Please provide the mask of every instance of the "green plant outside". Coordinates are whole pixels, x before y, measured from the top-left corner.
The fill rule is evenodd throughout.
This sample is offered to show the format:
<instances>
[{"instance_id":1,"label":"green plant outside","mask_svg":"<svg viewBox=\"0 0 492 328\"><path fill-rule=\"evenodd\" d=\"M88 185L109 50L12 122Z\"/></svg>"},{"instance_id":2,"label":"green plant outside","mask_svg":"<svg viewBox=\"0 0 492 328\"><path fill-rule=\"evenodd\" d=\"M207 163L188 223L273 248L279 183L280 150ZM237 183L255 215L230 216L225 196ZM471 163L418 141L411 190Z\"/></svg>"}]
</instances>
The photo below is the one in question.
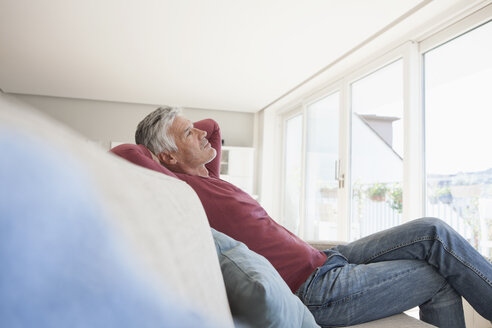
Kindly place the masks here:
<instances>
[{"instance_id":1,"label":"green plant outside","mask_svg":"<svg viewBox=\"0 0 492 328\"><path fill-rule=\"evenodd\" d=\"M386 184L382 183L377 183L368 188L367 192L369 197L372 199L377 198L381 198L385 196L388 190Z\"/></svg>"},{"instance_id":2,"label":"green plant outside","mask_svg":"<svg viewBox=\"0 0 492 328\"><path fill-rule=\"evenodd\" d=\"M402 189L400 185L396 185L389 191L389 195L390 197L388 201L389 204L391 208L401 214L402 212L402 193L403 195Z\"/></svg>"}]
</instances>

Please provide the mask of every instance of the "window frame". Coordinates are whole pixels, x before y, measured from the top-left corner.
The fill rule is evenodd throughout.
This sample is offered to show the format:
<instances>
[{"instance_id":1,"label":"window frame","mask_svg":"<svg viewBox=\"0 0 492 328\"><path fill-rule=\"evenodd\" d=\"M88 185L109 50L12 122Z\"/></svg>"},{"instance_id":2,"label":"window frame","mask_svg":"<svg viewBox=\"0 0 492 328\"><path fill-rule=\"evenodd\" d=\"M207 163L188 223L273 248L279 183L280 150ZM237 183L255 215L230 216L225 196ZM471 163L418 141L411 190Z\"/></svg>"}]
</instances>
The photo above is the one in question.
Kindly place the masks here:
<instances>
[{"instance_id":1,"label":"window frame","mask_svg":"<svg viewBox=\"0 0 492 328\"><path fill-rule=\"evenodd\" d=\"M302 120L301 145L301 174L304 170L304 162L303 157L305 157L305 145L304 141L305 129L305 118L302 106L296 106L283 113L281 117L281 130L282 138L281 154L280 185L279 205L280 223L284 225L285 211L286 182L284 178L286 174L286 165L285 161L286 157L286 143L287 125L287 121L300 115ZM304 181L301 176L300 197L299 211L300 215L299 229L298 233L301 237L303 235L302 228L302 219L303 221L302 213Z\"/></svg>"},{"instance_id":2,"label":"window frame","mask_svg":"<svg viewBox=\"0 0 492 328\"><path fill-rule=\"evenodd\" d=\"M490 4L473 13L437 32L431 35L419 43L420 69L421 74L422 94L424 93L425 84L424 83L425 76L424 55L429 52L470 32L488 23L492 24L492 4ZM425 144L426 140L425 129L425 99L423 95L421 99L422 123L422 142L424 150L422 157L422 215L426 215L427 210L426 205L427 190L426 189L427 179Z\"/></svg>"},{"instance_id":3,"label":"window frame","mask_svg":"<svg viewBox=\"0 0 492 328\"><path fill-rule=\"evenodd\" d=\"M305 218L305 180L307 107L318 100L331 95L336 92L340 92L340 121L339 146L340 172L345 178L345 186L340 193L338 202L339 218L338 240L349 240L351 203L351 134L351 116L352 112L351 99L351 84L400 59L403 59L404 145L403 176L403 206L402 221L406 222L425 215L425 130L423 58L424 53L456 38L486 23L492 19L492 3L480 8L475 8L460 14L437 27L429 28L427 33L416 38L395 46L391 50L369 55L367 59L345 72L343 76L324 83L322 87L296 98L288 105L283 106L275 111L277 120L282 121L280 144L280 158L284 158L285 116L289 113L301 113L303 117L302 163L301 202L300 206L301 220ZM283 187L284 162L282 168L276 177L282 182L278 186ZM277 208L283 210L284 190L279 200Z\"/></svg>"},{"instance_id":4,"label":"window frame","mask_svg":"<svg viewBox=\"0 0 492 328\"><path fill-rule=\"evenodd\" d=\"M339 165L341 165L342 157L342 137L343 133L340 129L341 127L343 107L342 104L342 85L341 81L337 81L337 82L315 93L308 98L306 100L303 104L304 125L303 142L304 142L303 147L304 151L303 156L303 173L302 171L303 178L302 187L303 185L302 194L301 222L304 226L306 214L305 200L306 194L306 179L307 173L305 169L306 168L307 154L305 150L307 149L307 112L309 106L327 97L332 96L337 93L339 94L339 128L338 145L339 153L338 155ZM337 219L337 233L339 240L341 235L346 229L346 220L342 219L346 216L344 203L345 193L343 188L339 193L337 203L337 208L338 212Z\"/></svg>"}]
</instances>

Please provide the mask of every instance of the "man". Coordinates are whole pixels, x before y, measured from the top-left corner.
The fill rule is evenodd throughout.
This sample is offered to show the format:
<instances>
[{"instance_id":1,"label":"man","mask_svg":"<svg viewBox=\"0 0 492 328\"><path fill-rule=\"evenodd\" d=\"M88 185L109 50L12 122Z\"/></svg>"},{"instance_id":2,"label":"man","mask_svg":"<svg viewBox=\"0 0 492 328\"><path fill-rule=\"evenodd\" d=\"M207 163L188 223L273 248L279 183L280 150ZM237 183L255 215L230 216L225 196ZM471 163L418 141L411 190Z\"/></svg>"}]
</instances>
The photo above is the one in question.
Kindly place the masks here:
<instances>
[{"instance_id":1,"label":"man","mask_svg":"<svg viewBox=\"0 0 492 328\"><path fill-rule=\"evenodd\" d=\"M322 252L316 250L271 219L263 208L247 194L233 185L219 178L221 137L218 125L212 119L194 123L179 115L179 110L169 107L160 107L145 118L138 125L135 138L137 143L145 146L154 154L159 162L192 187L200 198L212 227L244 243L252 250L266 257L276 269L291 289L309 308L321 326L337 326L350 325L369 321L399 313L420 305L422 320L440 327L465 327L461 299L462 295L485 318L492 321L492 264L486 260L457 233L442 221L430 218L420 219L367 237L349 244Z\"/></svg>"}]
</instances>

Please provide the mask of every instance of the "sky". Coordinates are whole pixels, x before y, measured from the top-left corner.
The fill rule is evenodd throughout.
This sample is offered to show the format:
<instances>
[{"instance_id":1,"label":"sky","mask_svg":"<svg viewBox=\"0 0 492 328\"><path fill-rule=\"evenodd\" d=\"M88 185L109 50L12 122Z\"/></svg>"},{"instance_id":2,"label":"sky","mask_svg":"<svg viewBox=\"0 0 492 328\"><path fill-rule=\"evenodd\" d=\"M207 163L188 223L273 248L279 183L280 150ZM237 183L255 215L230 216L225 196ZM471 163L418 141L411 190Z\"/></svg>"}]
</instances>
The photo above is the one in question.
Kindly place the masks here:
<instances>
[{"instance_id":1,"label":"sky","mask_svg":"<svg viewBox=\"0 0 492 328\"><path fill-rule=\"evenodd\" d=\"M492 167L492 60L492 23L488 23L425 54L425 105L427 172L439 174L451 174L459 172L473 172L485 170Z\"/></svg>"}]
</instances>

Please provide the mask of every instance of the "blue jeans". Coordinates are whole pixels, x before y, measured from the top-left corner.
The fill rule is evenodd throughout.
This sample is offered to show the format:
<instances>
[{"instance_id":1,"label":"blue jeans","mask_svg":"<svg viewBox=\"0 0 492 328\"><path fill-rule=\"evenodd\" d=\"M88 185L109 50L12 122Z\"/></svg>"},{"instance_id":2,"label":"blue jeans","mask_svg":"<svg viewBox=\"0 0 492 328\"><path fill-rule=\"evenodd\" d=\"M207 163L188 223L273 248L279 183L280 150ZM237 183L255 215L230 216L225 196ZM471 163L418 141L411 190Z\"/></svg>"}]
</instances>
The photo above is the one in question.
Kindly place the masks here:
<instances>
[{"instance_id":1,"label":"blue jeans","mask_svg":"<svg viewBox=\"0 0 492 328\"><path fill-rule=\"evenodd\" d=\"M332 327L353 325L389 316L419 306L421 320L439 327L465 327L461 295L473 306L475 310L488 320L492 320L492 265L455 231L441 220L433 218L422 218L369 236L348 244L339 246L324 252L329 256L324 265L316 269L296 293L313 314L318 324L324 327Z\"/></svg>"}]
</instances>

